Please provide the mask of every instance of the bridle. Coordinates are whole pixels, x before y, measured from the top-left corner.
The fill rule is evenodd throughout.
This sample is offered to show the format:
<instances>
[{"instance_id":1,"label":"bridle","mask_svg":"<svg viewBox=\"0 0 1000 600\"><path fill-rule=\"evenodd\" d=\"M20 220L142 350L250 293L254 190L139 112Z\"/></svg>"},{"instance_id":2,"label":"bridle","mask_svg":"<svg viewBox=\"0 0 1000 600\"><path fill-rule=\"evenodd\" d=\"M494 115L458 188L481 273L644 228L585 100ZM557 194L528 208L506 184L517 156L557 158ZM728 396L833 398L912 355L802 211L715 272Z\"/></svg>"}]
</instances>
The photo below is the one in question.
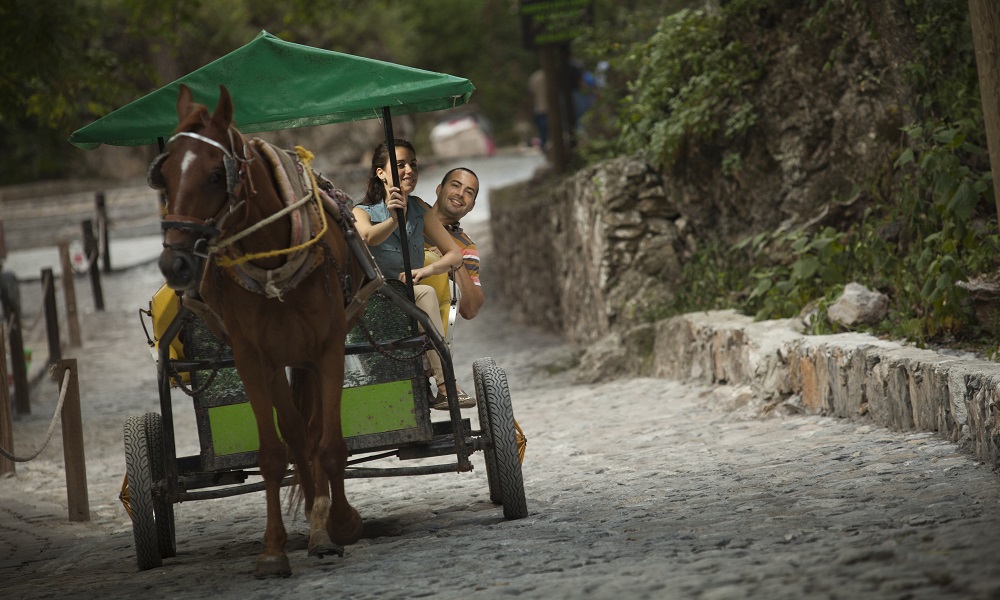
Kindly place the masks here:
<instances>
[{"instance_id":1,"label":"bridle","mask_svg":"<svg viewBox=\"0 0 1000 600\"><path fill-rule=\"evenodd\" d=\"M223 153L223 163L226 177L227 201L217 214L207 219L202 219L176 214L166 214L161 221L161 229L165 232L172 230L177 230L194 234L195 239L190 248L164 241L163 247L170 250L190 253L197 258L197 271L202 272L203 262L209 258L211 241L220 236L225 221L245 203L245 199L236 200L236 188L245 173L245 168L254 158L247 158L248 151L246 145L243 146L243 157L238 156L233 150L210 138L193 132L179 132L167 140L167 147L179 137L188 137L215 147ZM147 176L148 184L155 189L164 190L166 186L161 170L163 163L170 154L169 150L158 156L151 162ZM235 147L233 128L229 127L228 132L231 148Z\"/></svg>"}]
</instances>

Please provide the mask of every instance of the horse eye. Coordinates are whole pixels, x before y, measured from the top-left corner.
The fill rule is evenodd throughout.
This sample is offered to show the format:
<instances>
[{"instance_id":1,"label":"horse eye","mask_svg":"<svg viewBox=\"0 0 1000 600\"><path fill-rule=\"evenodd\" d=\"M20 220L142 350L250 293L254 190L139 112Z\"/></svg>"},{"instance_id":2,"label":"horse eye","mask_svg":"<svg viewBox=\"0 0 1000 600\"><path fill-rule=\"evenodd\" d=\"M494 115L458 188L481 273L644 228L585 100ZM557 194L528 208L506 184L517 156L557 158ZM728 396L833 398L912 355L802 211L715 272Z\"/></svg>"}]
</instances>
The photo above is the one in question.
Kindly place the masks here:
<instances>
[{"instance_id":1,"label":"horse eye","mask_svg":"<svg viewBox=\"0 0 1000 600\"><path fill-rule=\"evenodd\" d=\"M225 172L220 169L212 171L209 177L209 183L213 184L217 184L225 182Z\"/></svg>"}]
</instances>

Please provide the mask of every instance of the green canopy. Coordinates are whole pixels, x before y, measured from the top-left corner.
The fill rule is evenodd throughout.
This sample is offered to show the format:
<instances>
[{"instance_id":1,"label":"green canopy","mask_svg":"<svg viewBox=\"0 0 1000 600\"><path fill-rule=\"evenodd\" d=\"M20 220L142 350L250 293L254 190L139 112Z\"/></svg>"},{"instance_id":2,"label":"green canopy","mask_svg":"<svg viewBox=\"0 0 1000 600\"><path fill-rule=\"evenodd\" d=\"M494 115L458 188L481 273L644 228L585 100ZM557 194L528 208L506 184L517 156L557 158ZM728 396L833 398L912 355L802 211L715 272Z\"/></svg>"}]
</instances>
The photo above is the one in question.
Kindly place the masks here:
<instances>
[{"instance_id":1,"label":"green canopy","mask_svg":"<svg viewBox=\"0 0 1000 600\"><path fill-rule=\"evenodd\" d=\"M250 43L74 132L68 141L80 148L93 149L103 144L134 146L156 143L157 139L168 137L177 125L176 102L181 82L190 88L196 101L213 109L218 100L220 83L225 85L233 97L236 125L242 132L249 133L377 118L381 118L387 106L391 115L436 111L466 104L475 88L469 80L447 75L287 42L263 31Z\"/></svg>"}]
</instances>

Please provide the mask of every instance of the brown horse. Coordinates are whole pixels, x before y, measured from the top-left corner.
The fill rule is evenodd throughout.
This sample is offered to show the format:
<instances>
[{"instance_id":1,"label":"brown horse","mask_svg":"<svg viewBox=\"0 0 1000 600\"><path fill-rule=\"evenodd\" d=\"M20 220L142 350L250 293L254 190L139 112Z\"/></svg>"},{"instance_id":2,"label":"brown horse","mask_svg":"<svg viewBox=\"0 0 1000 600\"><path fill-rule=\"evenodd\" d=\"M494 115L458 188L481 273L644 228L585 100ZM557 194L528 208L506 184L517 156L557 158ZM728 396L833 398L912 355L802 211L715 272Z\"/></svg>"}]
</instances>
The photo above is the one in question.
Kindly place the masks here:
<instances>
[{"instance_id":1,"label":"brown horse","mask_svg":"<svg viewBox=\"0 0 1000 600\"><path fill-rule=\"evenodd\" d=\"M361 536L362 520L345 496L344 483L347 449L341 426L341 398L344 375L345 336L351 324L345 308L364 279L345 239L352 222L341 213L325 211L311 170L299 160L283 172L272 167L290 159L258 139L247 140L233 127L233 101L223 85L215 112L193 102L191 91L181 84L177 104L179 124L164 153L150 167L150 184L165 188L164 245L158 264L170 288L183 291L184 301L202 302L231 344L235 365L254 413L260 441L258 460L266 491L266 525L264 547L256 562L255 577L290 576L291 570L284 548L287 536L282 519L279 491L290 459L295 465L310 524L309 554L343 554L340 544L351 544ZM296 177L313 186L293 209L282 193ZM285 367L292 368L294 385L289 384ZM282 436L275 429L274 415Z\"/></svg>"}]
</instances>

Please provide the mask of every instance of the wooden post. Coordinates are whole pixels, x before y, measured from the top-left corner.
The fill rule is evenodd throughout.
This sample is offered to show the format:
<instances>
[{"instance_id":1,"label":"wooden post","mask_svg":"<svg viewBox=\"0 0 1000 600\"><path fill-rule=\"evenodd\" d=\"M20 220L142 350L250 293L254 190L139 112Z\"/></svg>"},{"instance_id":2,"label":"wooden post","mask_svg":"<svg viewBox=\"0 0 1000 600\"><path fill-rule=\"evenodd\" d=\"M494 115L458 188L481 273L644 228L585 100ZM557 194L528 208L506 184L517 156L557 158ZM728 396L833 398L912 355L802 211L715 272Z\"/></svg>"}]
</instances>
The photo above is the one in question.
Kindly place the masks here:
<instances>
[{"instance_id":1,"label":"wooden post","mask_svg":"<svg viewBox=\"0 0 1000 600\"><path fill-rule=\"evenodd\" d=\"M90 265L89 270L96 311L104 311L104 302L99 269L96 268L96 258L91 260L97 250L97 243L94 237L92 220L86 220L82 222L84 253Z\"/></svg>"},{"instance_id":2,"label":"wooden post","mask_svg":"<svg viewBox=\"0 0 1000 600\"><path fill-rule=\"evenodd\" d=\"M63 393L62 384L65 373L69 371L65 398L61 416L69 516L70 521L90 521L89 502L83 436L79 383L76 359L66 359L59 362L54 375L60 385L60 394Z\"/></svg>"},{"instance_id":3,"label":"wooden post","mask_svg":"<svg viewBox=\"0 0 1000 600\"><path fill-rule=\"evenodd\" d=\"M1000 175L1000 4L995 0L969 0L970 19L974 45L986 134L992 172ZM998 218L1000 218L1000 185L994 183L994 192Z\"/></svg>"},{"instance_id":4,"label":"wooden post","mask_svg":"<svg viewBox=\"0 0 1000 600\"><path fill-rule=\"evenodd\" d=\"M60 361L62 357L61 352L61 346L57 311L54 286L54 276L51 268L45 268L41 272L43 291L43 302L46 325L49 355L48 365L52 365Z\"/></svg>"},{"instance_id":5,"label":"wooden post","mask_svg":"<svg viewBox=\"0 0 1000 600\"><path fill-rule=\"evenodd\" d=\"M79 319L75 291L75 278L69 250L69 242L63 241L58 244L61 265L65 304L69 341L70 347L81 347L81 337Z\"/></svg>"},{"instance_id":6,"label":"wooden post","mask_svg":"<svg viewBox=\"0 0 1000 600\"><path fill-rule=\"evenodd\" d=\"M104 191L96 192L96 199L95 197L97 217L98 239L101 247L102 267L103 272L107 273L111 273L111 267L109 247L108 220Z\"/></svg>"},{"instance_id":7,"label":"wooden post","mask_svg":"<svg viewBox=\"0 0 1000 600\"><path fill-rule=\"evenodd\" d=\"M3 382L0 391L0 445L10 453L14 453L11 406L7 381L7 371L6 367L7 359L4 324L0 321L0 378ZM0 456L0 477L15 473L15 463L4 456Z\"/></svg>"}]
</instances>

